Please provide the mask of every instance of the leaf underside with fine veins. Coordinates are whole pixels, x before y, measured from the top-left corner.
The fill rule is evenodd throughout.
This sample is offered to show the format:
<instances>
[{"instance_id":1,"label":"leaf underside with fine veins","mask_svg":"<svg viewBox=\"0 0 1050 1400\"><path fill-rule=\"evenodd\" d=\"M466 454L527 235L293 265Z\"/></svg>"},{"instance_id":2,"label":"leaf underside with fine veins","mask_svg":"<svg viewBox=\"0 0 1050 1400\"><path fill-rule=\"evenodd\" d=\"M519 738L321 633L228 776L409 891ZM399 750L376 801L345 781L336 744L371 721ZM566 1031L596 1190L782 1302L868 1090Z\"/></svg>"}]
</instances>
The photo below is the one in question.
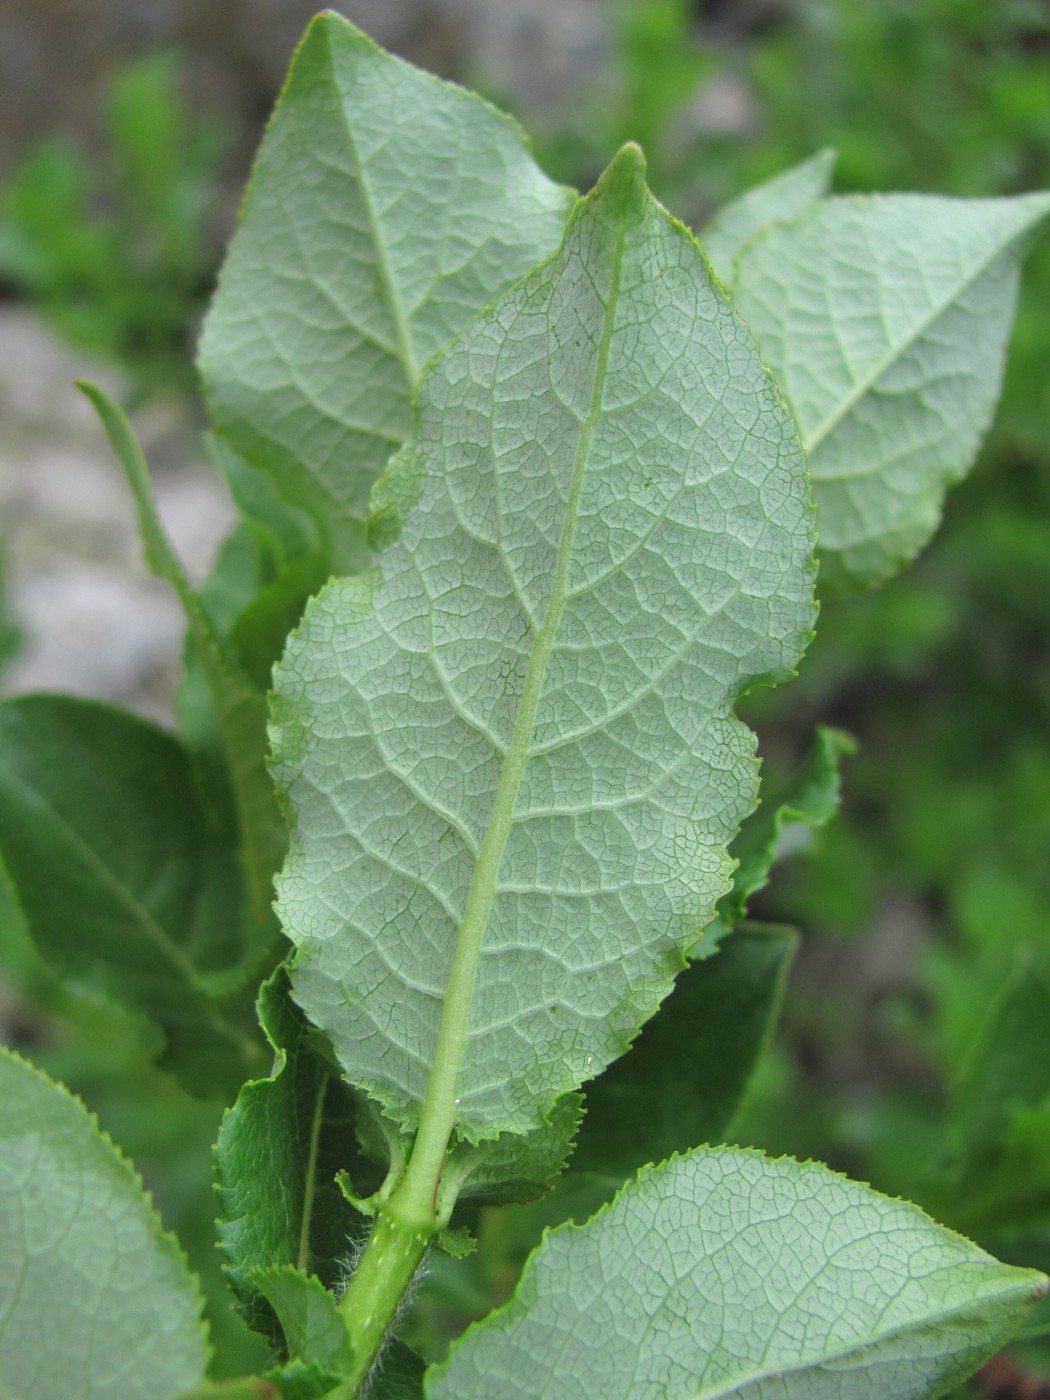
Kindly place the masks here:
<instances>
[{"instance_id":1,"label":"leaf underside with fine veins","mask_svg":"<svg viewBox=\"0 0 1050 1400\"><path fill-rule=\"evenodd\" d=\"M808 455L817 507L822 587L833 593L880 582L898 570L926 542L936 526L944 490L968 469L996 404L1018 281L1017 244L1050 211L1050 195L1031 195L1010 199L962 200L911 194L824 200L790 223L774 225L739 253L733 296L795 413Z\"/></svg>"},{"instance_id":2,"label":"leaf underside with fine veins","mask_svg":"<svg viewBox=\"0 0 1050 1400\"><path fill-rule=\"evenodd\" d=\"M698 239L724 286L731 289L735 279L735 258L745 244L770 224L794 217L827 195L835 159L835 151L825 149L746 192L720 210L698 235Z\"/></svg>"},{"instance_id":3,"label":"leaf underside with fine veins","mask_svg":"<svg viewBox=\"0 0 1050 1400\"><path fill-rule=\"evenodd\" d=\"M916 1400L943 1394L1003 1344L1046 1282L1037 1272L1003 1266L963 1238L936 1225L913 1206L889 1199L813 1163L768 1160L757 1152L707 1148L643 1172L610 1206L582 1228L560 1227L534 1252L512 1301L454 1343L448 1363L427 1373L428 1400L526 1400L547 1395L563 1400L729 1400Z\"/></svg>"},{"instance_id":4,"label":"leaf underside with fine veins","mask_svg":"<svg viewBox=\"0 0 1050 1400\"><path fill-rule=\"evenodd\" d=\"M574 196L549 181L533 162L519 127L479 98L389 56L339 15L316 18L306 34L261 148L241 218L202 340L200 360L208 406L217 429L253 464L269 472L285 494L318 521L336 569L344 570L363 561L361 529L371 484L410 427L410 397L423 363L453 337L480 309L556 247Z\"/></svg>"},{"instance_id":5,"label":"leaf underside with fine veins","mask_svg":"<svg viewBox=\"0 0 1050 1400\"><path fill-rule=\"evenodd\" d=\"M165 1234L137 1177L77 1099L15 1056L0 1048L0 1344L0 1394L13 1400L55 1400L59 1397L100 1400L133 1395L144 1400L166 1400L202 1380L208 1353L200 1293L173 1238Z\"/></svg>"},{"instance_id":6,"label":"leaf underside with fine veins","mask_svg":"<svg viewBox=\"0 0 1050 1400\"><path fill-rule=\"evenodd\" d=\"M601 1070L653 1012L728 879L727 842L754 799L753 738L730 710L747 679L790 672L812 623L811 526L802 458L785 411L743 325L713 284L694 240L647 195L637 150L626 149L575 213L560 252L484 314L434 365L420 388L417 429L378 493L388 516L412 502L399 537L367 576L334 582L312 604L278 671L273 731L276 774L294 815L293 849L279 884L279 914L298 948L294 995L331 1038L349 1077L413 1129L434 1058L443 1003L463 1019L462 1059L454 1086L460 1132L476 1139L538 1127L556 1098ZM477 979L447 993L458 947L458 970L474 947Z\"/></svg>"}]
</instances>

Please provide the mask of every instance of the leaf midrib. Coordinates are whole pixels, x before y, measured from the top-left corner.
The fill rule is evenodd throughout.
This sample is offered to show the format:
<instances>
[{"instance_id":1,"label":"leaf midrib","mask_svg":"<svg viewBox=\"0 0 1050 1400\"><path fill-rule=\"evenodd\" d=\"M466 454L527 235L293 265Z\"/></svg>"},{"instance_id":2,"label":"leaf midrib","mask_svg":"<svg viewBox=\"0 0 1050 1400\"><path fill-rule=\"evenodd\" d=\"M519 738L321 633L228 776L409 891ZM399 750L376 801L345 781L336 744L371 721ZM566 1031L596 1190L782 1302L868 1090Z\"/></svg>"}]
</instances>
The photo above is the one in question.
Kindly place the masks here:
<instances>
[{"instance_id":1,"label":"leaf midrib","mask_svg":"<svg viewBox=\"0 0 1050 1400\"><path fill-rule=\"evenodd\" d=\"M761 1381L801 1373L827 1363L843 1360L853 1353L880 1343L892 1340L962 1315L975 1306L994 1300L1008 1301L1013 1296L1025 1297L1031 1289L1023 1290L1019 1284L1006 1288L999 1288L969 1299L963 1304L944 1308L924 1316L918 1324L913 1321L896 1324L830 1350L824 1351L788 1364L772 1366L730 1379L716 1389L705 1388L679 1396L679 1400L729 1400L742 1394L744 1388Z\"/></svg>"},{"instance_id":2,"label":"leaf midrib","mask_svg":"<svg viewBox=\"0 0 1050 1400\"><path fill-rule=\"evenodd\" d=\"M603 402L611 339L620 289L626 225L621 220L618 230L589 407L580 429L548 603L529 662L488 825L477 859L460 927L454 961L445 992L443 1011L410 1169L417 1180L427 1173L436 1181L457 1116L456 1086L466 1050L471 1005L484 937L497 891L498 872L512 825L516 799L530 755L531 742L548 661L568 595L567 583L580 498L589 460L591 441Z\"/></svg>"},{"instance_id":3,"label":"leaf midrib","mask_svg":"<svg viewBox=\"0 0 1050 1400\"><path fill-rule=\"evenodd\" d=\"M336 96L341 125L357 174L358 187L374 245L377 269L393 316L399 358L409 392L414 392L419 379L419 367L411 339L408 320L391 271L386 247L380 233L380 227L365 176L365 166L359 152L336 72L331 35L325 45L333 90Z\"/></svg>"},{"instance_id":4,"label":"leaf midrib","mask_svg":"<svg viewBox=\"0 0 1050 1400\"><path fill-rule=\"evenodd\" d=\"M957 300L961 294L981 277L997 259L1010 253L1012 244L1024 231L1023 227L1014 231L1007 240L992 248L987 256L957 282L946 296L935 304L920 320L904 339L890 346L882 357L854 384L846 395L823 419L813 433L803 436L803 445L810 458L828 436L872 389L897 360L914 346L930 328Z\"/></svg>"}]
</instances>

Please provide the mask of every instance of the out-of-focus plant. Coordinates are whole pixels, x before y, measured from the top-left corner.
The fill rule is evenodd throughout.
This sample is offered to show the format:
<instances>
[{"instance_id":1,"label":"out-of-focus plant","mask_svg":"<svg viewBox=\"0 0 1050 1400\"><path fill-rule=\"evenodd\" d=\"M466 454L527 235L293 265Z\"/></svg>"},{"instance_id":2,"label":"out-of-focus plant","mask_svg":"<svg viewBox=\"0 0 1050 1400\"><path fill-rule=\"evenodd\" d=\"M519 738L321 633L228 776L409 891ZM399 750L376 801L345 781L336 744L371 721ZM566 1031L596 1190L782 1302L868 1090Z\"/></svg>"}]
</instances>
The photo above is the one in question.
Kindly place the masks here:
<instances>
[{"instance_id":1,"label":"out-of-focus plant","mask_svg":"<svg viewBox=\"0 0 1050 1400\"><path fill-rule=\"evenodd\" d=\"M96 158L68 137L47 138L28 151L0 199L0 278L30 298L63 335L75 343L113 358L130 368L139 396L169 382L189 379L193 337L214 270L216 250L209 226L215 204L216 179L228 142L220 125L198 120L180 93L178 58L164 51L132 63L112 78L103 103L104 148Z\"/></svg>"},{"instance_id":2,"label":"out-of-focus plant","mask_svg":"<svg viewBox=\"0 0 1050 1400\"><path fill-rule=\"evenodd\" d=\"M18 647L20 636L19 629L9 615L7 592L7 560L3 540L0 538L0 673Z\"/></svg>"}]
</instances>

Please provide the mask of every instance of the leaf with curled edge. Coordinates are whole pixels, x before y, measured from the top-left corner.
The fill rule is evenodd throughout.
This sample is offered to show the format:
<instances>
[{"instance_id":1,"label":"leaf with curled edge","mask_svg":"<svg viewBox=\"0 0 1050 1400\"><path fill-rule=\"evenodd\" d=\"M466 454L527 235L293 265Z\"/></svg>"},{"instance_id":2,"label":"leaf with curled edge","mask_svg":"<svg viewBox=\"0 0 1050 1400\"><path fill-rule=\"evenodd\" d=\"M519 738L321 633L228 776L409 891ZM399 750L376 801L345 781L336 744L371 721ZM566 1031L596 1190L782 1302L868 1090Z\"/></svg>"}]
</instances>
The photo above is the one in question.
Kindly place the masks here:
<instances>
[{"instance_id":1,"label":"leaf with curled edge","mask_svg":"<svg viewBox=\"0 0 1050 1400\"><path fill-rule=\"evenodd\" d=\"M237 229L204 330L199 358L207 405L215 426L237 452L272 479L284 499L312 516L334 572L351 572L365 561L363 528L371 485L410 428L410 399L423 364L491 301L557 246L575 196L541 173L517 124L480 98L389 55L342 17L330 12L313 20L297 52L258 155Z\"/></svg>"},{"instance_id":2,"label":"leaf with curled edge","mask_svg":"<svg viewBox=\"0 0 1050 1400\"><path fill-rule=\"evenodd\" d=\"M294 827L290 855L279 881L279 914L297 949L294 996L330 1038L347 1076L411 1132L427 1091L460 1136L474 1141L541 1127L555 1101L616 1057L658 1005L730 877L726 845L755 800L753 737L731 712L738 693L757 678L790 675L813 624L811 515L802 457L783 404L744 327L712 280L694 239L647 194L639 151L627 147L575 212L560 251L485 312L432 366L420 387L416 430L377 492L389 545L365 576L333 581L310 605L275 676L272 764Z\"/></svg>"},{"instance_id":3,"label":"leaf with curled edge","mask_svg":"<svg viewBox=\"0 0 1050 1400\"><path fill-rule=\"evenodd\" d=\"M513 1299L454 1342L447 1362L427 1371L427 1400L525 1400L547 1395L563 1400L664 1400L745 1400L916 1400L943 1395L1008 1341L1048 1281L1035 1271L1004 1266L963 1238L937 1225L914 1206L884 1197L815 1163L769 1159L754 1151L713 1147L641 1171L610 1205L581 1227L563 1226L548 1234L528 1262Z\"/></svg>"},{"instance_id":4,"label":"leaf with curled edge","mask_svg":"<svg viewBox=\"0 0 1050 1400\"><path fill-rule=\"evenodd\" d=\"M693 959L705 959L717 950L724 938L746 917L750 898L768 884L774 864L803 850L815 831L827 825L836 816L841 798L840 767L843 759L856 753L857 743L846 731L828 726L818 726L803 766L785 786L767 795L764 791L758 806L742 825L729 850L737 862L731 890L719 901L718 914L689 953Z\"/></svg>"},{"instance_id":5,"label":"leaf with curled edge","mask_svg":"<svg viewBox=\"0 0 1050 1400\"><path fill-rule=\"evenodd\" d=\"M841 197L820 201L791 221L773 225L739 251L732 295L795 414L808 458L817 508L821 589L833 595L883 582L915 556L936 528L945 490L966 473L995 411L1016 298L1021 250L1050 210L1048 193L996 199L958 199L910 194Z\"/></svg>"},{"instance_id":6,"label":"leaf with curled edge","mask_svg":"<svg viewBox=\"0 0 1050 1400\"><path fill-rule=\"evenodd\" d=\"M311 1029L289 996L287 969L281 965L259 991L259 1020L275 1054L271 1075L245 1083L233 1107L225 1114L215 1152L219 1213L218 1231L225 1271L247 1321L255 1330L275 1336L272 1300L258 1282L262 1272L297 1267L317 1275L324 1284L333 1285L340 1281L350 1240L362 1222L335 1183L338 1170L352 1169L355 1186L371 1185L357 1145L355 1097L311 1044Z\"/></svg>"}]
</instances>

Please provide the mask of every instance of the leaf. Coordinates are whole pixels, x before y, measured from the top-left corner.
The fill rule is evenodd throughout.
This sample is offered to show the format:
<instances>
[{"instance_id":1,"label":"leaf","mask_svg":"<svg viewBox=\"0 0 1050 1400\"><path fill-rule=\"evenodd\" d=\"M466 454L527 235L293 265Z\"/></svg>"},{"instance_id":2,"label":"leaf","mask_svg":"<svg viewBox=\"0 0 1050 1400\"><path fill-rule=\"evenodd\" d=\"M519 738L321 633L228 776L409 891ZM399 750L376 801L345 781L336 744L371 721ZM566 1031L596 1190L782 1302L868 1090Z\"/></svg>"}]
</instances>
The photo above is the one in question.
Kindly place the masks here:
<instances>
[{"instance_id":1,"label":"leaf","mask_svg":"<svg viewBox=\"0 0 1050 1400\"><path fill-rule=\"evenodd\" d=\"M244 891L234 852L210 833L196 798L188 758L175 739L141 719L99 703L70 696L26 696L0 701L0 849L36 946L54 972L84 994L151 1017L163 1028L169 1042L165 1062L199 1093L223 1094L243 1078L251 1046L219 1016L212 1000L226 989L229 968L243 959Z\"/></svg>"},{"instance_id":2,"label":"leaf","mask_svg":"<svg viewBox=\"0 0 1050 1400\"><path fill-rule=\"evenodd\" d=\"M543 1196L563 1169L571 1153L582 1115L582 1097L578 1094L567 1094L555 1104L547 1124L523 1136L507 1134L476 1144L461 1141L451 1152L442 1173L442 1192L452 1200L468 1200L476 1204L501 1205L530 1202Z\"/></svg>"},{"instance_id":3,"label":"leaf","mask_svg":"<svg viewBox=\"0 0 1050 1400\"><path fill-rule=\"evenodd\" d=\"M573 1159L573 1169L625 1179L641 1166L702 1144L720 1142L731 1125L774 1022L798 939L793 930L746 924L725 941L714 958L690 964L679 977L672 994L642 1032L635 1045L588 1088L585 1115Z\"/></svg>"},{"instance_id":4,"label":"leaf","mask_svg":"<svg viewBox=\"0 0 1050 1400\"><path fill-rule=\"evenodd\" d=\"M1020 1226L1035 1229L1050 1218L1050 1058L1047 1054L1047 1028L1050 1023L1050 987L1041 972L1022 961L993 1001L983 1032L949 1102L947 1124L952 1161L940 1163L941 1173L933 1183L955 1217L981 1232Z\"/></svg>"},{"instance_id":5,"label":"leaf","mask_svg":"<svg viewBox=\"0 0 1050 1400\"><path fill-rule=\"evenodd\" d=\"M368 1400L423 1400L423 1388L424 1364L411 1350L395 1338L384 1349L369 1382Z\"/></svg>"},{"instance_id":6,"label":"leaf","mask_svg":"<svg viewBox=\"0 0 1050 1400\"><path fill-rule=\"evenodd\" d=\"M789 220L805 211L828 194L836 156L833 149L823 149L800 163L747 191L720 210L698 235L698 239L724 286L731 290L735 281L735 257L745 245L771 223Z\"/></svg>"},{"instance_id":7,"label":"leaf","mask_svg":"<svg viewBox=\"0 0 1050 1400\"><path fill-rule=\"evenodd\" d=\"M1000 389L1005 348L1013 317L1021 246L1050 209L1050 195L1035 194L1016 198L969 200L913 195L859 196L821 201L789 223L773 225L740 252L733 296L795 414L807 452L817 507L822 586L832 594L883 582L919 551L936 527L945 488L965 474L991 419Z\"/></svg>"},{"instance_id":8,"label":"leaf","mask_svg":"<svg viewBox=\"0 0 1050 1400\"><path fill-rule=\"evenodd\" d=\"M812 624L809 509L801 456L779 398L742 325L711 280L695 241L647 195L638 148L626 147L572 218L562 250L494 305L435 363L420 387L416 433L378 491L388 532L416 497L399 536L365 576L332 582L310 605L277 673L273 716L274 770L296 826L279 886L279 914L298 951L292 978L296 999L329 1035L347 1075L411 1131L433 1070L432 1103L471 1141L541 1127L555 1101L618 1055L659 1003L729 879L726 844L754 800L753 736L730 713L735 696L756 677L788 675Z\"/></svg>"},{"instance_id":9,"label":"leaf","mask_svg":"<svg viewBox=\"0 0 1050 1400\"><path fill-rule=\"evenodd\" d=\"M696 959L710 957L724 936L745 918L751 897L767 885L773 865L804 848L813 830L822 828L836 815L841 799L840 767L842 759L857 752L856 741L845 731L827 726L818 726L804 765L785 789L770 797L764 797L755 811L744 823L729 849L738 862L731 890L719 901L718 915L689 954Z\"/></svg>"},{"instance_id":10,"label":"leaf","mask_svg":"<svg viewBox=\"0 0 1050 1400\"><path fill-rule=\"evenodd\" d=\"M201 344L200 364L211 417L234 449L271 476L284 499L308 512L320 529L333 570L350 573L365 561L362 529L371 484L410 427L410 399L422 365L480 310L557 246L574 196L549 182L533 162L519 127L480 99L391 57L337 14L315 18L296 56L263 143Z\"/></svg>"},{"instance_id":11,"label":"leaf","mask_svg":"<svg viewBox=\"0 0 1050 1400\"><path fill-rule=\"evenodd\" d=\"M337 1376L344 1374L351 1364L348 1335L335 1298L315 1276L308 1275L290 1266L258 1270L252 1279L273 1307L281 1324L290 1358L316 1363Z\"/></svg>"},{"instance_id":12,"label":"leaf","mask_svg":"<svg viewBox=\"0 0 1050 1400\"><path fill-rule=\"evenodd\" d=\"M156 510L147 464L126 415L96 387L81 381L78 386L94 407L126 475L137 508L146 561L151 571L171 584L185 612L190 638L207 681L221 735L234 799L247 888L254 914L260 957L274 940L270 911L273 877L281 862L287 841L265 765L266 704L264 694L250 683L201 604L167 538Z\"/></svg>"},{"instance_id":13,"label":"leaf","mask_svg":"<svg viewBox=\"0 0 1050 1400\"><path fill-rule=\"evenodd\" d=\"M287 973L282 965L262 987L259 999L259 1019L276 1056L271 1076L244 1084L233 1108L225 1114L216 1149L217 1187L221 1206L218 1230L227 1276L253 1329L272 1334L272 1315L257 1281L260 1271L286 1265L316 1273L325 1284L339 1280L350 1237L357 1229L357 1218L335 1183L336 1171L361 1161L354 1130L354 1108L351 1096L309 1044L309 1026L289 998Z\"/></svg>"},{"instance_id":14,"label":"leaf","mask_svg":"<svg viewBox=\"0 0 1050 1400\"><path fill-rule=\"evenodd\" d=\"M176 1400L284 1400L279 1391L267 1380L255 1376L219 1382L207 1383L179 1395Z\"/></svg>"},{"instance_id":15,"label":"leaf","mask_svg":"<svg viewBox=\"0 0 1050 1400\"><path fill-rule=\"evenodd\" d=\"M208 457L222 476L243 519L263 528L279 547L287 563L303 555L318 553L319 548L317 528L307 514L282 499L270 477L256 470L217 433L205 433L203 441Z\"/></svg>"},{"instance_id":16,"label":"leaf","mask_svg":"<svg viewBox=\"0 0 1050 1400\"><path fill-rule=\"evenodd\" d=\"M565 1400L665 1400L706 1400L735 1396L763 1400L870 1400L874 1396L905 1400L942 1395L1000 1347L1047 1284L1041 1274L1000 1264L968 1241L934 1224L915 1207L883 1197L814 1163L770 1160L755 1152L715 1147L646 1170L587 1225L554 1230L532 1257L512 1300L454 1343L448 1362L427 1372L428 1400L502 1400L549 1395Z\"/></svg>"},{"instance_id":17,"label":"leaf","mask_svg":"<svg viewBox=\"0 0 1050 1400\"><path fill-rule=\"evenodd\" d=\"M173 1238L164 1232L133 1171L77 1099L10 1052L0 1049L0 1350L0 1386L12 1400L50 1400L73 1395L89 1400L135 1395L136 1400L164 1400L201 1382L208 1354L200 1293Z\"/></svg>"}]
</instances>

